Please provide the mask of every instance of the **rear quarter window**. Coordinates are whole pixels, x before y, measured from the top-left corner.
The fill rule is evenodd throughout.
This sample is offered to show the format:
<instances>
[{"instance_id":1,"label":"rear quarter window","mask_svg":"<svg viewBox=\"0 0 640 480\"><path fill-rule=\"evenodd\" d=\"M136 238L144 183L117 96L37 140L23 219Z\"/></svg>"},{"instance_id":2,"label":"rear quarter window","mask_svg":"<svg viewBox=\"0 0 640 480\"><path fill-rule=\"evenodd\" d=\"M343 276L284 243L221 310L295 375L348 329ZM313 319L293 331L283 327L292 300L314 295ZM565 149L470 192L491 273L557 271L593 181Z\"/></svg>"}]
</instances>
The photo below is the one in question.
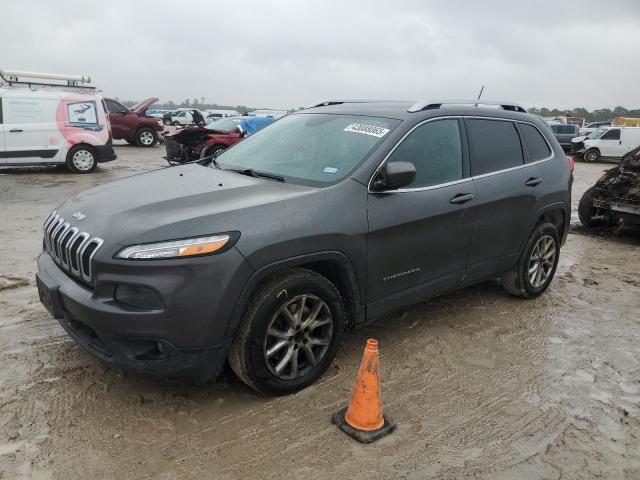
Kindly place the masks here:
<instances>
[{"instance_id":1,"label":"rear quarter window","mask_svg":"<svg viewBox=\"0 0 640 480\"><path fill-rule=\"evenodd\" d=\"M509 121L481 119L468 119L466 123L471 157L471 175L475 176L516 167L524 164L524 160L521 142L517 129L513 122Z\"/></svg>"},{"instance_id":2,"label":"rear quarter window","mask_svg":"<svg viewBox=\"0 0 640 480\"><path fill-rule=\"evenodd\" d=\"M519 125L525 143L529 151L531 161L538 161L547 158L551 155L551 150L548 144L538 129L532 125L522 123Z\"/></svg>"}]
</instances>

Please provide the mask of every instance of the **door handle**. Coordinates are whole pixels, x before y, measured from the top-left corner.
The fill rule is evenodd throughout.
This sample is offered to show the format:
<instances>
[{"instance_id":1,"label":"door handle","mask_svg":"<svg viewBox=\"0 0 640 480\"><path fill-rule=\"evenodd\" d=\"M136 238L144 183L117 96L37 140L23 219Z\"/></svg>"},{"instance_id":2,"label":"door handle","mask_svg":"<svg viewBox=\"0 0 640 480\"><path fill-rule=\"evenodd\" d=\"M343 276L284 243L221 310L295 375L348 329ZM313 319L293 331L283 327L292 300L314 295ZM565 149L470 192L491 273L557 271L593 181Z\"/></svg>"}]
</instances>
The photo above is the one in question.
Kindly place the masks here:
<instances>
[{"instance_id":1,"label":"door handle","mask_svg":"<svg viewBox=\"0 0 640 480\"><path fill-rule=\"evenodd\" d=\"M470 193L465 193L467 194L458 194L451 198L450 201L451 204L463 204L473 199L474 195Z\"/></svg>"},{"instance_id":2,"label":"door handle","mask_svg":"<svg viewBox=\"0 0 640 480\"><path fill-rule=\"evenodd\" d=\"M13 129L9 130L10 132L11 133L16 133L23 132L23 130L21 129Z\"/></svg>"},{"instance_id":3,"label":"door handle","mask_svg":"<svg viewBox=\"0 0 640 480\"><path fill-rule=\"evenodd\" d=\"M534 187L542 183L542 179L539 177L530 177L525 183L525 185L532 187Z\"/></svg>"}]
</instances>

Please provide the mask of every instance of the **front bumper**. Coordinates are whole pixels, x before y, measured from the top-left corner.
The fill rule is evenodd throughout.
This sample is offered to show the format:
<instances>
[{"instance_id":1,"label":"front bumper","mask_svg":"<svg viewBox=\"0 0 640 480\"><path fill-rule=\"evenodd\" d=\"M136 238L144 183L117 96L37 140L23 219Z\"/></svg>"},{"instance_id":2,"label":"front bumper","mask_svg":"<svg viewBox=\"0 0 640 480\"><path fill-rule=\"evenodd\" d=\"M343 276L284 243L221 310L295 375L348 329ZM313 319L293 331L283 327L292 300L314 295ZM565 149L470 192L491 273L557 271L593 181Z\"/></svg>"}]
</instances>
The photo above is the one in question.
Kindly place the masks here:
<instances>
[{"instance_id":1,"label":"front bumper","mask_svg":"<svg viewBox=\"0 0 640 480\"><path fill-rule=\"evenodd\" d=\"M128 269L123 269L124 261L96 269L95 289L86 286L68 276L45 251L38 258L37 280L41 301L75 341L98 358L118 368L131 369L165 377L186 376L202 380L216 377L224 363L229 338L233 333L227 328L237 300L234 291L239 293L250 270L243 258L234 248L221 255L203 258L177 266L167 262L148 262L156 265L145 265L140 262L126 262ZM157 292L162 301L162 309L144 310L122 304L114 299L115 285L132 285L145 286ZM211 276L217 276L220 282L211 282ZM225 276L222 272L226 269L231 272Z\"/></svg>"}]
</instances>

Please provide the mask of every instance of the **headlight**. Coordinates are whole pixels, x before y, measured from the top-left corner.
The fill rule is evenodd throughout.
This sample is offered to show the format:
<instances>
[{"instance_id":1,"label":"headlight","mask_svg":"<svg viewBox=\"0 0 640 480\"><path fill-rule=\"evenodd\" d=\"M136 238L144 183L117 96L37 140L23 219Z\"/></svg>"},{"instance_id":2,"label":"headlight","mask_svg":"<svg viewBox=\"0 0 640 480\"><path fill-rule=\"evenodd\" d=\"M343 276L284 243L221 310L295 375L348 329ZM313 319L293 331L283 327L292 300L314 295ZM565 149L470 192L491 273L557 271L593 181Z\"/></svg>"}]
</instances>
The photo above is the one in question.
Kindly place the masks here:
<instances>
[{"instance_id":1,"label":"headlight","mask_svg":"<svg viewBox=\"0 0 640 480\"><path fill-rule=\"evenodd\" d=\"M118 252L115 257L121 259L162 259L188 257L211 254L222 249L230 240L230 235L217 235L212 236L145 244L135 245L127 247Z\"/></svg>"}]
</instances>

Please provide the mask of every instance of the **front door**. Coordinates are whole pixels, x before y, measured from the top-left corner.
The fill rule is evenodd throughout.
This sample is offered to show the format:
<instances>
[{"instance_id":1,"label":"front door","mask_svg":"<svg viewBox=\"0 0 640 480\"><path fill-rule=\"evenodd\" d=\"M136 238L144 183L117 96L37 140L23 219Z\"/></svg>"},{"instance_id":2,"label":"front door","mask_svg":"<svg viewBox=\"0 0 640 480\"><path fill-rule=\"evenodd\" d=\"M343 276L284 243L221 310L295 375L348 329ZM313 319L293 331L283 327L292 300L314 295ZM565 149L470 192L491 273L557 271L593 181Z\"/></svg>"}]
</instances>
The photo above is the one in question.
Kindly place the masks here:
<instances>
[{"instance_id":1,"label":"front door","mask_svg":"<svg viewBox=\"0 0 640 480\"><path fill-rule=\"evenodd\" d=\"M129 111L125 106L111 99L105 99L104 101L108 112L113 136L115 139L131 138L132 130L129 119L127 118Z\"/></svg>"},{"instance_id":2,"label":"front door","mask_svg":"<svg viewBox=\"0 0 640 480\"><path fill-rule=\"evenodd\" d=\"M466 267L468 250L472 234L477 201L473 182L468 176L467 157L462 138L462 124L459 118L444 118L425 122L408 134L392 152L387 161L408 161L416 166L416 180L410 185L400 190L369 194L368 201L367 280L366 296L370 316L378 316L406 303L418 301L430 295L454 288L460 284Z\"/></svg>"},{"instance_id":3,"label":"front door","mask_svg":"<svg viewBox=\"0 0 640 480\"><path fill-rule=\"evenodd\" d=\"M601 157L620 157L624 155L625 151L621 144L621 128L612 128L605 132L598 140Z\"/></svg>"}]
</instances>

